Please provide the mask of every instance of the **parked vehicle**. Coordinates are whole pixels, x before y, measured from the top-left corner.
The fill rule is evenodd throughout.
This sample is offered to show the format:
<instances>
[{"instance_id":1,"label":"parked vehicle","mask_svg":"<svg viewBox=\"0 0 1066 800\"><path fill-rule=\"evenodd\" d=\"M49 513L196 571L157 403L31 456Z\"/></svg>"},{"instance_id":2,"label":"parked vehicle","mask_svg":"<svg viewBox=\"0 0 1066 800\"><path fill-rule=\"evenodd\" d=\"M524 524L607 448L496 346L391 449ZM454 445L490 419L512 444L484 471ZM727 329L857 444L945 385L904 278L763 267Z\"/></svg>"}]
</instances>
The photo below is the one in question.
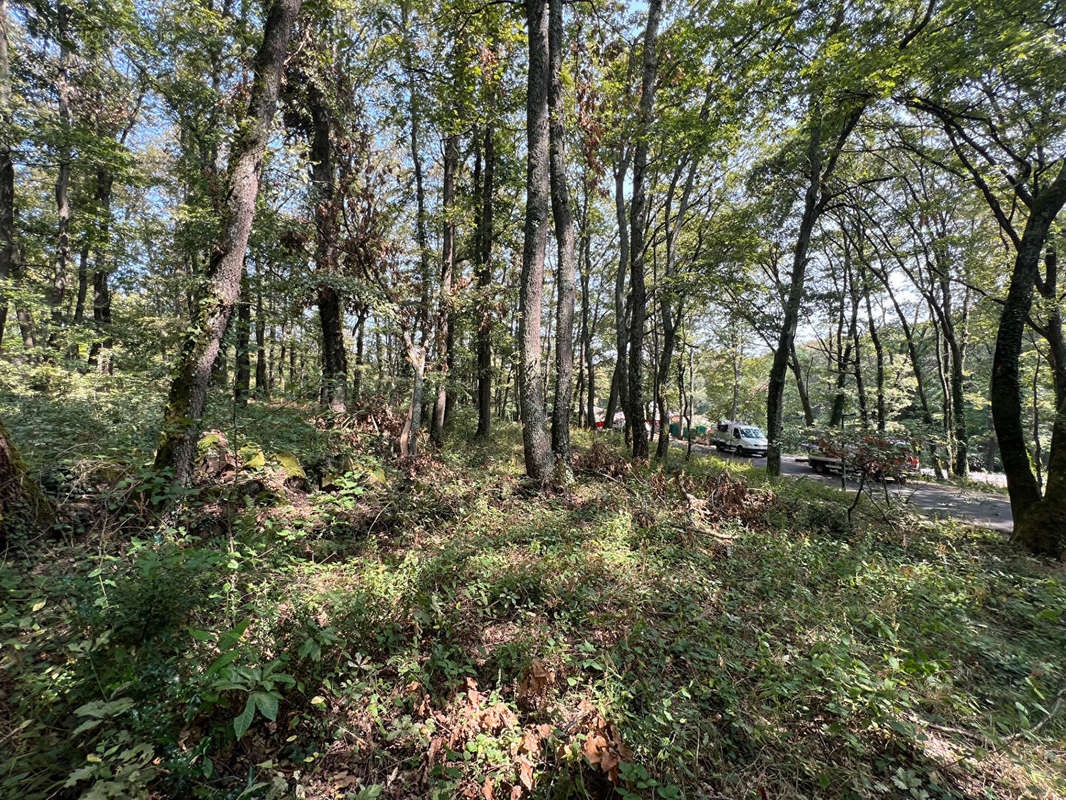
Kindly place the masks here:
<instances>
[{"instance_id":1,"label":"parked vehicle","mask_svg":"<svg viewBox=\"0 0 1066 800\"><path fill-rule=\"evenodd\" d=\"M719 421L712 442L717 450L732 452L740 456L749 455L762 457L766 455L768 443L764 433L756 426L744 422L728 421Z\"/></svg>"},{"instance_id":2,"label":"parked vehicle","mask_svg":"<svg viewBox=\"0 0 1066 800\"><path fill-rule=\"evenodd\" d=\"M863 473L871 480L895 480L902 483L910 476L918 473L919 463L914 444L902 438L890 438L875 434L866 434L861 436L821 435L813 438L807 443L809 465L814 472L825 474L847 472L856 475Z\"/></svg>"}]
</instances>

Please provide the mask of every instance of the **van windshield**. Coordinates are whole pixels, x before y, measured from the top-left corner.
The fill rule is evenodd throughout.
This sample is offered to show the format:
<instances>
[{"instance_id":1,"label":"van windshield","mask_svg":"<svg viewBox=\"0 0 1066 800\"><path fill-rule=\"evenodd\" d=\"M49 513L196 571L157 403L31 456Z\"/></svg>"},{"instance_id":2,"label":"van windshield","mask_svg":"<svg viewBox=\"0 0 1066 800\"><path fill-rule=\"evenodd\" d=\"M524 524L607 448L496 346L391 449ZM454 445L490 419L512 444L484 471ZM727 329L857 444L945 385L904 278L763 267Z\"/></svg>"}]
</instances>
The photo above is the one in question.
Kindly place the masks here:
<instances>
[{"instance_id":1,"label":"van windshield","mask_svg":"<svg viewBox=\"0 0 1066 800\"><path fill-rule=\"evenodd\" d=\"M745 427L741 431L743 438L756 439L764 438L762 431L758 428L752 427Z\"/></svg>"}]
</instances>

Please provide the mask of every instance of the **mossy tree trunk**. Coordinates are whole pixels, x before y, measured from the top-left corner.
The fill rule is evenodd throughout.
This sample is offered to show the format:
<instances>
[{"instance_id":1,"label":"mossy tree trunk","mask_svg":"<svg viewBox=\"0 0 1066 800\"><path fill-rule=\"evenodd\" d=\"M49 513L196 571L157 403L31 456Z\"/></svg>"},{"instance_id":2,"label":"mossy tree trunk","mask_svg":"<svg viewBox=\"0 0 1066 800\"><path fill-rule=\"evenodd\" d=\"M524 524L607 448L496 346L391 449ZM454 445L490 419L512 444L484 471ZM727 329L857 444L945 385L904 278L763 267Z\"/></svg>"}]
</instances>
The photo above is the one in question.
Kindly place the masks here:
<instances>
[{"instance_id":1,"label":"mossy tree trunk","mask_svg":"<svg viewBox=\"0 0 1066 800\"><path fill-rule=\"evenodd\" d=\"M196 315L186 335L167 401L160 445L155 460L156 469L173 469L176 481L186 485L190 479L212 366L240 290L240 276L255 210L265 148L272 131L280 84L290 33L302 0L273 0L266 19L263 40L255 59L254 78L248 109L232 148L222 211L221 235L214 247L206 274L197 292Z\"/></svg>"},{"instance_id":2,"label":"mossy tree trunk","mask_svg":"<svg viewBox=\"0 0 1066 800\"><path fill-rule=\"evenodd\" d=\"M28 473L27 469L5 426L0 420L0 547L7 547L12 533L28 532L48 524L55 518L52 506Z\"/></svg>"}]
</instances>

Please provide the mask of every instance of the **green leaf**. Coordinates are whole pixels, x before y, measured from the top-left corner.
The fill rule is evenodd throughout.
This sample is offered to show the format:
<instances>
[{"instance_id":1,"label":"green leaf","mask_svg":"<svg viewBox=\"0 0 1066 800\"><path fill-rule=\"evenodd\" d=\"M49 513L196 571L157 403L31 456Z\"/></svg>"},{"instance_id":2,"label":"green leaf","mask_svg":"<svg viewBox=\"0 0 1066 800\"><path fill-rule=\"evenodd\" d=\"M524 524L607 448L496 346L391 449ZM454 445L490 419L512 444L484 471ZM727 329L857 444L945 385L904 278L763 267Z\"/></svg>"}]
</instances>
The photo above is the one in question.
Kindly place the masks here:
<instances>
[{"instance_id":1,"label":"green leaf","mask_svg":"<svg viewBox=\"0 0 1066 800\"><path fill-rule=\"evenodd\" d=\"M253 692L251 698L264 717L272 721L276 720L278 709L278 697L276 694L264 692Z\"/></svg>"},{"instance_id":2,"label":"green leaf","mask_svg":"<svg viewBox=\"0 0 1066 800\"><path fill-rule=\"evenodd\" d=\"M253 696L249 696L244 709L242 713L233 719L233 724L235 733L237 740L241 739L249 727L253 719L255 711L255 703Z\"/></svg>"}]
</instances>

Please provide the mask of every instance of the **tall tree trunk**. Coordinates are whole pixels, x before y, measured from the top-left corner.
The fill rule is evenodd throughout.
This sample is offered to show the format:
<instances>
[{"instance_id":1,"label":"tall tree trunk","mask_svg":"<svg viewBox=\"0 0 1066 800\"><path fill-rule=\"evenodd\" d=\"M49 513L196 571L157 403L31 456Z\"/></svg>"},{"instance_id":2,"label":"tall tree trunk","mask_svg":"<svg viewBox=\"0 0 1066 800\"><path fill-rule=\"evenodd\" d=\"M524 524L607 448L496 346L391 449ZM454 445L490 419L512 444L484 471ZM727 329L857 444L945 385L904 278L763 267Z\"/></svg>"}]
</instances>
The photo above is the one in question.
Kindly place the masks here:
<instances>
[{"instance_id":1,"label":"tall tree trunk","mask_svg":"<svg viewBox=\"0 0 1066 800\"><path fill-rule=\"evenodd\" d=\"M491 305L488 301L492 279L491 253L493 234L495 154L493 126L486 124L482 150L484 165L481 181L476 250L476 277L480 307L476 309L477 323L478 437L488 437L491 428L492 360L491 331L492 327Z\"/></svg>"},{"instance_id":2,"label":"tall tree trunk","mask_svg":"<svg viewBox=\"0 0 1066 800\"><path fill-rule=\"evenodd\" d=\"M315 271L318 278L317 303L322 339L321 353L322 381L319 401L336 414L346 411L348 378L347 355L344 343L344 309L340 296L331 281L335 278L337 265L338 209L335 198L335 169L332 140L334 121L328 101L320 88L314 87L308 94L312 127L310 149L312 188L315 223Z\"/></svg>"},{"instance_id":3,"label":"tall tree trunk","mask_svg":"<svg viewBox=\"0 0 1066 800\"><path fill-rule=\"evenodd\" d=\"M784 390L789 352L793 344L803 295L810 240L819 215L822 173L822 150L821 146L822 124L818 102L812 101L812 115L807 152L807 186L804 199L804 205L795 248L787 298L777 346L775 350L768 385L767 412L767 436L768 440L767 471L772 476L780 475Z\"/></svg>"},{"instance_id":4,"label":"tall tree trunk","mask_svg":"<svg viewBox=\"0 0 1066 800\"><path fill-rule=\"evenodd\" d=\"M522 264L519 299L519 397L522 421L524 458L527 475L536 481L546 482L551 472L551 448L547 432L540 334L545 253L548 223L549 187L549 124L548 115L549 59L548 11L546 0L526 0L528 32L527 124L526 205Z\"/></svg>"},{"instance_id":5,"label":"tall tree trunk","mask_svg":"<svg viewBox=\"0 0 1066 800\"><path fill-rule=\"evenodd\" d=\"M438 447L442 445L447 408L450 357L452 310L452 296L455 261L455 225L453 209L455 200L455 176L459 160L459 134L450 132L445 138L442 189L442 212L444 219L442 238L441 269L436 330L437 368L438 375L437 392L431 428L431 439Z\"/></svg>"},{"instance_id":6,"label":"tall tree trunk","mask_svg":"<svg viewBox=\"0 0 1066 800\"><path fill-rule=\"evenodd\" d=\"M922 421L928 435L932 428L934 423L925 386L924 373L913 330L893 291L887 271L883 269L879 271L873 267L872 263L864 260L864 263L878 279L887 292L900 324L907 347L908 356L915 379L915 387L918 397ZM940 469L940 462L934 459L938 472Z\"/></svg>"},{"instance_id":7,"label":"tall tree trunk","mask_svg":"<svg viewBox=\"0 0 1066 800\"><path fill-rule=\"evenodd\" d=\"M255 393L258 398L268 398L270 391L267 365L266 316L263 301L262 279L261 270L257 265L256 284L255 336L256 356L255 379Z\"/></svg>"},{"instance_id":8,"label":"tall tree trunk","mask_svg":"<svg viewBox=\"0 0 1066 800\"><path fill-rule=\"evenodd\" d=\"M242 269L240 280L240 298L237 304L238 320L236 333L235 358L234 401L240 406L246 406L250 390L250 382L251 372L249 351L251 323L251 304L249 300L250 288L246 264Z\"/></svg>"},{"instance_id":9,"label":"tall tree trunk","mask_svg":"<svg viewBox=\"0 0 1066 800\"><path fill-rule=\"evenodd\" d=\"M862 281L862 292L864 296L867 315L867 321L871 343L875 352L875 363L877 431L884 433L886 424L886 413L884 387L884 350L873 316L871 299L872 287L868 278L864 257L860 251L859 256L859 268Z\"/></svg>"},{"instance_id":10,"label":"tall tree trunk","mask_svg":"<svg viewBox=\"0 0 1066 800\"><path fill-rule=\"evenodd\" d=\"M632 438L632 456L637 459L646 459L648 455L648 434L645 425L643 390L644 330L646 315L645 260L645 231L646 175L658 64L658 30L662 6L661 0L649 0L647 25L644 33L641 91L633 166L632 195L630 206L630 285L631 305L629 331L627 419Z\"/></svg>"},{"instance_id":11,"label":"tall tree trunk","mask_svg":"<svg viewBox=\"0 0 1066 800\"><path fill-rule=\"evenodd\" d=\"M157 469L173 468L177 483L187 484L190 479L211 370L240 288L240 276L255 209L264 152L271 134L289 36L302 0L272 0L266 19L262 43L257 53L248 109L232 147L222 210L221 234L213 249L207 272L197 291L197 314L185 337L180 358L171 386L165 411L161 441L154 460Z\"/></svg>"},{"instance_id":12,"label":"tall tree trunk","mask_svg":"<svg viewBox=\"0 0 1066 800\"><path fill-rule=\"evenodd\" d=\"M356 404L360 400L363 389L364 367L364 347L365 325L369 310L367 306L361 305L358 310L354 333L356 342L355 365L353 373L351 398Z\"/></svg>"},{"instance_id":13,"label":"tall tree trunk","mask_svg":"<svg viewBox=\"0 0 1066 800\"><path fill-rule=\"evenodd\" d=\"M77 273L77 284L75 308L72 320L75 325L84 322L84 313L88 287L89 236L85 235L80 249Z\"/></svg>"},{"instance_id":14,"label":"tall tree trunk","mask_svg":"<svg viewBox=\"0 0 1066 800\"><path fill-rule=\"evenodd\" d=\"M627 359L629 302L626 291L626 280L629 268L629 233L625 195L625 179L628 172L631 155L623 140L619 145L614 174L615 180L614 200L619 239L619 261L615 276L614 293L616 361L605 416L605 428L610 429L620 406L625 413L628 373Z\"/></svg>"},{"instance_id":15,"label":"tall tree trunk","mask_svg":"<svg viewBox=\"0 0 1066 800\"><path fill-rule=\"evenodd\" d=\"M810 112L811 116L806 161L807 186L804 197L804 204L794 252L788 292L778 342L775 351L768 383L767 402L767 436L768 440L767 471L770 476L780 475L784 395L787 367L795 335L804 288L810 241L816 223L823 210L822 189L824 182L832 175L841 151L862 114L865 106L854 107L845 116L839 134L823 159L823 122L820 99L812 95ZM831 28L838 28L840 20L839 16Z\"/></svg>"},{"instance_id":16,"label":"tall tree trunk","mask_svg":"<svg viewBox=\"0 0 1066 800\"><path fill-rule=\"evenodd\" d=\"M550 186L551 201L557 247L557 309L555 392L552 420L552 449L558 462L568 467L570 456L570 420L573 386L573 323L575 300L575 272L574 255L575 241L566 171L565 118L561 72L563 41L563 23L562 0L550 0L549 21L549 60L550 86L549 90Z\"/></svg>"},{"instance_id":17,"label":"tall tree trunk","mask_svg":"<svg viewBox=\"0 0 1066 800\"><path fill-rule=\"evenodd\" d=\"M421 289L421 302L415 325L416 330L404 330L403 334L407 358L411 366L413 375L410 401L399 441L399 449L402 456L415 456L421 424L426 352L428 341L428 331L431 312L431 285L432 279L426 227L425 195L421 154L419 141L420 121L417 104L418 95L413 60L413 46L409 39L405 44L404 63L408 81L408 108L410 119L409 139L416 189L416 240L419 250ZM406 31L409 21L409 6L405 1L401 6L401 18Z\"/></svg>"},{"instance_id":18,"label":"tall tree trunk","mask_svg":"<svg viewBox=\"0 0 1066 800\"><path fill-rule=\"evenodd\" d=\"M72 88L70 77L71 56L68 29L70 10L66 3L59 2L57 9L58 31L60 54L57 90L59 110L60 134L57 175L54 187L58 224L52 291L49 299L53 329L49 337L49 344L57 347L59 330L63 322L63 304L65 296L70 249L69 235L70 217L69 188L71 157L70 106Z\"/></svg>"},{"instance_id":19,"label":"tall tree trunk","mask_svg":"<svg viewBox=\"0 0 1066 800\"><path fill-rule=\"evenodd\" d=\"M90 348L89 364L98 366L101 372L110 371L110 358L108 354L112 345L109 330L111 319L111 296L108 279L110 274L109 263L111 208L114 174L104 166L97 169L94 201L94 213L96 217L96 232L92 238L93 252L93 318L97 338ZM124 143L128 127L119 142Z\"/></svg>"},{"instance_id":20,"label":"tall tree trunk","mask_svg":"<svg viewBox=\"0 0 1066 800\"><path fill-rule=\"evenodd\" d=\"M804 413L805 425L809 427L813 426L816 420L812 405L810 399L807 385L798 356L795 345L794 339L791 345L789 359L790 369L793 371L797 387L797 392L799 396Z\"/></svg>"},{"instance_id":21,"label":"tall tree trunk","mask_svg":"<svg viewBox=\"0 0 1066 800\"><path fill-rule=\"evenodd\" d=\"M591 257L586 247L585 256L586 270L581 274L582 294L582 324L581 333L585 363L586 382L585 387L585 423L587 427L594 430L597 424L595 409L596 387L594 355L592 340L592 326L590 322L589 295L590 287Z\"/></svg>"},{"instance_id":22,"label":"tall tree trunk","mask_svg":"<svg viewBox=\"0 0 1066 800\"><path fill-rule=\"evenodd\" d=\"M1066 529L1066 447L1054 447L1066 437L1066 403L1060 397L1053 432L1053 458L1049 460L1044 498L1032 470L1024 441L1019 363L1026 321L1032 306L1034 290L1039 281L1039 262L1054 220L1066 201L1066 166L1062 166L1052 183L1032 198L1029 216L1017 250L1006 299L1002 308L993 361L990 393L992 412L1015 523L1014 532L1016 538L1034 552L1056 554L1063 548L1063 533Z\"/></svg>"},{"instance_id":23,"label":"tall tree trunk","mask_svg":"<svg viewBox=\"0 0 1066 800\"><path fill-rule=\"evenodd\" d=\"M10 141L13 129L12 123L10 69L9 61L7 0L0 0L0 281L16 277L15 260L15 196L14 181L15 177L12 150L14 142ZM0 291L0 352L3 348L3 339L8 311L8 300Z\"/></svg>"}]
</instances>

